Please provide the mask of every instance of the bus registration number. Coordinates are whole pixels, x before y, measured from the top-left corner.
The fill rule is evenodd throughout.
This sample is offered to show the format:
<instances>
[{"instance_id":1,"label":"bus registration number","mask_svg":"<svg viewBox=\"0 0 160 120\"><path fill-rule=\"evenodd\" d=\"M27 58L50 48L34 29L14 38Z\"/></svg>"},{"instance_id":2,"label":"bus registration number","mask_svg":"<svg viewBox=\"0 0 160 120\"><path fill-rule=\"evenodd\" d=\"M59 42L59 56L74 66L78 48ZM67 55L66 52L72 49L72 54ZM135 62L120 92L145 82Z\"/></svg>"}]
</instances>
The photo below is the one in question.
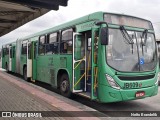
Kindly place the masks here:
<instances>
[{"instance_id":1,"label":"bus registration number","mask_svg":"<svg viewBox=\"0 0 160 120\"><path fill-rule=\"evenodd\" d=\"M145 92L143 91L138 91L140 92L136 92L135 97L136 95L136 98L145 96Z\"/></svg>"},{"instance_id":2,"label":"bus registration number","mask_svg":"<svg viewBox=\"0 0 160 120\"><path fill-rule=\"evenodd\" d=\"M138 88L142 86L142 83L137 84L139 83L138 82L134 82L132 83L124 83L124 87L125 89L130 88Z\"/></svg>"}]
</instances>

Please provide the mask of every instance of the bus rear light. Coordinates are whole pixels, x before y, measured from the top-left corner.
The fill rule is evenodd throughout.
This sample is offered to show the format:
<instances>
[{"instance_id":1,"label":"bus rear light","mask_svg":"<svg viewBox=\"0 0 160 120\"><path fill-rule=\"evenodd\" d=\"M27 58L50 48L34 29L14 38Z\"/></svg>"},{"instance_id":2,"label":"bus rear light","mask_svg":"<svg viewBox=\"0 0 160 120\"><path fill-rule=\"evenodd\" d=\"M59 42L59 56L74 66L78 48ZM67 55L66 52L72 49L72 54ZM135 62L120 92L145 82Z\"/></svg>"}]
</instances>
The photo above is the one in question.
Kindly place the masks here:
<instances>
[{"instance_id":1,"label":"bus rear light","mask_svg":"<svg viewBox=\"0 0 160 120\"><path fill-rule=\"evenodd\" d=\"M115 88L116 89L120 89L119 85L118 85L112 77L106 74L106 78L111 87Z\"/></svg>"}]
</instances>

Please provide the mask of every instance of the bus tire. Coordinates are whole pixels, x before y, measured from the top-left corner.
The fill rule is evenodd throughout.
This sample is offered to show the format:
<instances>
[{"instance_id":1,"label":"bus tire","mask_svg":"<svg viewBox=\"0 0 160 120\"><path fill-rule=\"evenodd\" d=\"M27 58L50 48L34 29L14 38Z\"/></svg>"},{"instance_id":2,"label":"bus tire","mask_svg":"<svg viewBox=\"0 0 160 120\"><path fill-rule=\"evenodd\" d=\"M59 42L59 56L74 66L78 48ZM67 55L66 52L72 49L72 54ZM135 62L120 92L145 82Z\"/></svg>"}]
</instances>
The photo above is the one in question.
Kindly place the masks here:
<instances>
[{"instance_id":1,"label":"bus tire","mask_svg":"<svg viewBox=\"0 0 160 120\"><path fill-rule=\"evenodd\" d=\"M29 81L29 78L27 76L27 67L25 66L23 70L23 77L25 81Z\"/></svg>"},{"instance_id":2,"label":"bus tire","mask_svg":"<svg viewBox=\"0 0 160 120\"><path fill-rule=\"evenodd\" d=\"M61 95L65 96L66 97L71 97L71 92L70 87L69 78L67 74L65 73L66 74L62 74L62 76L60 78L60 91Z\"/></svg>"}]
</instances>

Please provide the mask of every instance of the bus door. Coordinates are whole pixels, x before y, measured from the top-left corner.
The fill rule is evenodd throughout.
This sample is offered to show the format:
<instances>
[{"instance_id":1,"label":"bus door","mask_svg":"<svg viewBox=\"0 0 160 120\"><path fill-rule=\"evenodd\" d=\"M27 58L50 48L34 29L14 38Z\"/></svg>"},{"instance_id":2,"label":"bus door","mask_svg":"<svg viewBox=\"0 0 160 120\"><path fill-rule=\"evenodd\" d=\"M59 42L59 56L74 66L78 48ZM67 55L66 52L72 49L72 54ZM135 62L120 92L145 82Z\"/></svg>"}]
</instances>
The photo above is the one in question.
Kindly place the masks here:
<instances>
[{"instance_id":1,"label":"bus door","mask_svg":"<svg viewBox=\"0 0 160 120\"><path fill-rule=\"evenodd\" d=\"M86 92L86 46L85 42L84 35L80 33L73 33L73 66L72 64L73 70L72 87L72 91L73 93L80 92Z\"/></svg>"},{"instance_id":2,"label":"bus door","mask_svg":"<svg viewBox=\"0 0 160 120\"><path fill-rule=\"evenodd\" d=\"M37 76L37 59L36 61L37 57L37 53L38 43L36 41L32 43L32 54L33 52L32 57L32 79L35 80L36 80Z\"/></svg>"},{"instance_id":3,"label":"bus door","mask_svg":"<svg viewBox=\"0 0 160 120\"><path fill-rule=\"evenodd\" d=\"M32 77L32 42L27 42L27 77L30 78Z\"/></svg>"},{"instance_id":4,"label":"bus door","mask_svg":"<svg viewBox=\"0 0 160 120\"><path fill-rule=\"evenodd\" d=\"M12 46L12 72L15 72L16 66L16 52L15 51L16 47L14 46Z\"/></svg>"},{"instance_id":5,"label":"bus door","mask_svg":"<svg viewBox=\"0 0 160 120\"><path fill-rule=\"evenodd\" d=\"M73 92L78 92L78 94L79 94L92 99L96 99L97 97L97 78L98 74L97 61L98 43L98 38L99 40L98 34L99 36L99 30L97 29L92 29L92 31L86 31L82 33L74 33L73 36L74 40L73 38L73 75Z\"/></svg>"},{"instance_id":6,"label":"bus door","mask_svg":"<svg viewBox=\"0 0 160 120\"><path fill-rule=\"evenodd\" d=\"M12 47L13 46L9 45L9 64L8 65L9 69L7 70L12 71Z\"/></svg>"},{"instance_id":7,"label":"bus door","mask_svg":"<svg viewBox=\"0 0 160 120\"><path fill-rule=\"evenodd\" d=\"M92 34L91 49L92 47L91 52L91 57L90 55L91 59L91 99L95 99L97 98L98 82L98 50L99 34L99 29L95 28L92 28Z\"/></svg>"}]
</instances>

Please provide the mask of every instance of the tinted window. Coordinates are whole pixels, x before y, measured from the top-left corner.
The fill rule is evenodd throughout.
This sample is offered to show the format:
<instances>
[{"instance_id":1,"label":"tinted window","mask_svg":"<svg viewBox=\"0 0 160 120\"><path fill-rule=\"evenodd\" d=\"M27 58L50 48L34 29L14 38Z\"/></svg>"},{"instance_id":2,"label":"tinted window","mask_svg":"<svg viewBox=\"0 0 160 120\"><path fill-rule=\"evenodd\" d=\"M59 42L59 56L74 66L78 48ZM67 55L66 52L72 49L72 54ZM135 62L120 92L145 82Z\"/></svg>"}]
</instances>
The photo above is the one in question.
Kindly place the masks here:
<instances>
[{"instance_id":1,"label":"tinted window","mask_svg":"<svg viewBox=\"0 0 160 120\"><path fill-rule=\"evenodd\" d=\"M9 55L9 48L7 46L6 51L6 55Z\"/></svg>"},{"instance_id":2,"label":"tinted window","mask_svg":"<svg viewBox=\"0 0 160 120\"><path fill-rule=\"evenodd\" d=\"M45 46L46 36L40 36L39 40L39 44L38 51L39 55L44 55L45 53Z\"/></svg>"},{"instance_id":3,"label":"tinted window","mask_svg":"<svg viewBox=\"0 0 160 120\"><path fill-rule=\"evenodd\" d=\"M22 54L27 54L27 43L23 43L22 46Z\"/></svg>"},{"instance_id":4,"label":"tinted window","mask_svg":"<svg viewBox=\"0 0 160 120\"><path fill-rule=\"evenodd\" d=\"M71 34L73 34L73 30L71 29L66 30L62 31L62 41L68 41L72 40L73 35Z\"/></svg>"},{"instance_id":5,"label":"tinted window","mask_svg":"<svg viewBox=\"0 0 160 120\"><path fill-rule=\"evenodd\" d=\"M45 36L41 36L39 41L41 41L38 43L42 44L45 44L45 39L46 37Z\"/></svg>"},{"instance_id":6,"label":"tinted window","mask_svg":"<svg viewBox=\"0 0 160 120\"><path fill-rule=\"evenodd\" d=\"M31 59L32 57L32 44L30 42L28 45L28 59Z\"/></svg>"},{"instance_id":7,"label":"tinted window","mask_svg":"<svg viewBox=\"0 0 160 120\"><path fill-rule=\"evenodd\" d=\"M73 33L73 29L68 29L63 31L62 32L61 46L61 53L72 53L72 48L73 44L72 46Z\"/></svg>"},{"instance_id":8,"label":"tinted window","mask_svg":"<svg viewBox=\"0 0 160 120\"><path fill-rule=\"evenodd\" d=\"M36 59L37 53L37 49L38 43L36 41L34 44L34 59Z\"/></svg>"},{"instance_id":9,"label":"tinted window","mask_svg":"<svg viewBox=\"0 0 160 120\"><path fill-rule=\"evenodd\" d=\"M56 42L57 42L57 33L51 33L49 36L49 42L50 44Z\"/></svg>"},{"instance_id":10,"label":"tinted window","mask_svg":"<svg viewBox=\"0 0 160 120\"><path fill-rule=\"evenodd\" d=\"M10 58L12 58L12 47L10 47Z\"/></svg>"},{"instance_id":11,"label":"tinted window","mask_svg":"<svg viewBox=\"0 0 160 120\"><path fill-rule=\"evenodd\" d=\"M15 46L13 46L13 59L15 56Z\"/></svg>"},{"instance_id":12,"label":"tinted window","mask_svg":"<svg viewBox=\"0 0 160 120\"><path fill-rule=\"evenodd\" d=\"M54 54L58 53L58 45L59 47L58 38L58 34L56 33L52 33L50 34L49 35L49 42L46 46L46 53L49 54L53 54L56 53Z\"/></svg>"}]
</instances>

